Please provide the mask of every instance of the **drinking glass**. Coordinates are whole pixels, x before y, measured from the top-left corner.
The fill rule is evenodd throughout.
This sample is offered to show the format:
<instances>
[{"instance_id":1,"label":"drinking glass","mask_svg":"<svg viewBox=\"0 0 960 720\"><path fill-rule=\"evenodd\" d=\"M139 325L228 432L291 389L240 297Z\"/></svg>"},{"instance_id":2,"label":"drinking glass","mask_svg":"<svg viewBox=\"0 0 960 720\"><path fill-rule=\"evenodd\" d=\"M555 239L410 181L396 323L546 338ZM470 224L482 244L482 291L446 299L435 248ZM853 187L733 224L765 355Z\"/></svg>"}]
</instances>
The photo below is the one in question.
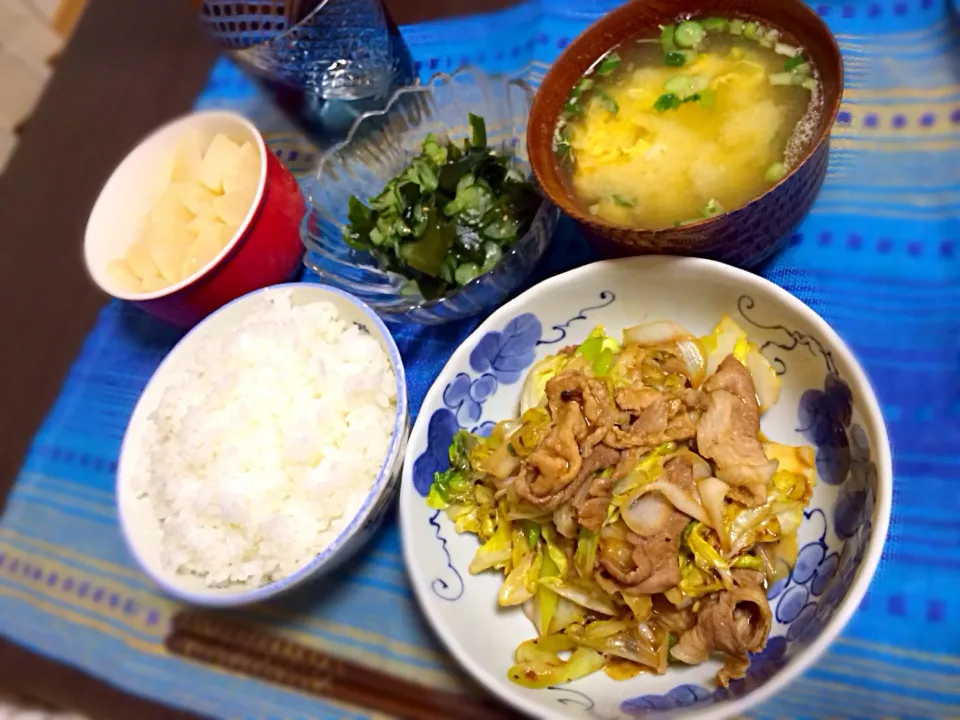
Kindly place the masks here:
<instances>
[{"instance_id":1,"label":"drinking glass","mask_svg":"<svg viewBox=\"0 0 960 720\"><path fill-rule=\"evenodd\" d=\"M318 146L326 148L343 139L356 118L362 113L382 109L397 88L416 82L414 64L409 50L381 0L258 0L247 2L232 0L204 0L201 5L201 16L205 26L236 62L249 73Z\"/></svg>"}]
</instances>

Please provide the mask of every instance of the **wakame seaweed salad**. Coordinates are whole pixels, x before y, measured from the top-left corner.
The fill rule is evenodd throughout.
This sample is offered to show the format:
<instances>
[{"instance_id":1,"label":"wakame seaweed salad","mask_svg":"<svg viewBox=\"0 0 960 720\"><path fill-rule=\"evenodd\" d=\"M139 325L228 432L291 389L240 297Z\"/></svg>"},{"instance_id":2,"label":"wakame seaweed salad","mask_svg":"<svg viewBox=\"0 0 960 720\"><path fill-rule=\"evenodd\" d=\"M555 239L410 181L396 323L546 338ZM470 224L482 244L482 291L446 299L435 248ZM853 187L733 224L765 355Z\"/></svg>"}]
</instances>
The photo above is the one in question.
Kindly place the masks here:
<instances>
[{"instance_id":1,"label":"wakame seaweed salad","mask_svg":"<svg viewBox=\"0 0 960 720\"><path fill-rule=\"evenodd\" d=\"M419 292L425 299L434 299L494 268L504 252L528 230L542 200L531 183L516 170L511 157L488 148L484 118L470 114L471 136L460 145L439 139L432 133L425 139L421 153L367 205L355 196L350 198L348 212L349 223L343 230L344 241L353 248L371 253L382 270L395 272L409 279L409 292Z\"/></svg>"}]
</instances>

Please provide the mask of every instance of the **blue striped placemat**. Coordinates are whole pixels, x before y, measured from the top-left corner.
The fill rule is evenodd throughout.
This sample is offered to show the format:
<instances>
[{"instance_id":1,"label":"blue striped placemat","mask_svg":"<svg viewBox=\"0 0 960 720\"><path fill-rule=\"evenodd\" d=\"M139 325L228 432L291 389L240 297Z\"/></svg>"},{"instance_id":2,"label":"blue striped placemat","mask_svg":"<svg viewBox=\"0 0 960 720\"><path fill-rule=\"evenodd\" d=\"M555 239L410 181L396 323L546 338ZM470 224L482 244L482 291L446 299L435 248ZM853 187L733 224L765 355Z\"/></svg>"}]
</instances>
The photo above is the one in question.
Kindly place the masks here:
<instances>
[{"instance_id":1,"label":"blue striped placemat","mask_svg":"<svg viewBox=\"0 0 960 720\"><path fill-rule=\"evenodd\" d=\"M821 312L856 350L878 390L895 451L894 509L887 549L869 593L845 633L809 673L753 714L757 717L960 718L960 331L960 37L955 7L942 0L828 0L812 4L837 33L848 70L845 100L833 137L830 171L820 199L785 251L764 274ZM161 645L177 605L157 593L126 553L117 530L112 487L121 436L139 392L179 334L126 305L114 302L103 311L31 448L0 525L0 634L42 653L82 668L128 691L198 712L229 717L367 717L363 711L174 658ZM452 688L464 680L424 624L406 581L395 520L392 516L358 563L337 574L336 581L245 612L245 618L288 637L432 686ZM488 16L429 23L402 29L424 75L468 63L539 79L562 48L595 18L619 3L596 0L542 0ZM230 107L247 113L264 130L273 149L297 172L305 172L316 158L230 62L219 62L197 107ZM452 350L478 323L474 321L445 327L395 332L407 366L413 411ZM592 259L572 224L564 221L538 279Z\"/></svg>"}]
</instances>

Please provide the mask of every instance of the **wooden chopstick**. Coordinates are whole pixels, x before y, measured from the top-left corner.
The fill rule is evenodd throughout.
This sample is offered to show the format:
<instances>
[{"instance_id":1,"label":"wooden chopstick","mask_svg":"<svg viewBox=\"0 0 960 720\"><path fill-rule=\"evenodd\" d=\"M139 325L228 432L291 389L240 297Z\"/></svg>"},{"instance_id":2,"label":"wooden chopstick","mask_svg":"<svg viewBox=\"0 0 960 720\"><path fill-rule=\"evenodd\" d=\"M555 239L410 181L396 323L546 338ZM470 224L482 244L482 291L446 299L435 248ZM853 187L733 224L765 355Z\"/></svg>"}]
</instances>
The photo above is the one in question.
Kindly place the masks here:
<instances>
[{"instance_id":1,"label":"wooden chopstick","mask_svg":"<svg viewBox=\"0 0 960 720\"><path fill-rule=\"evenodd\" d=\"M270 635L254 627L223 616L201 611L185 611L175 616L171 633L166 640L166 646L171 653L222 667L324 697L410 720L436 720L440 718L456 718L464 720L503 720L520 717L492 700L436 690L323 652L281 637Z\"/></svg>"}]
</instances>

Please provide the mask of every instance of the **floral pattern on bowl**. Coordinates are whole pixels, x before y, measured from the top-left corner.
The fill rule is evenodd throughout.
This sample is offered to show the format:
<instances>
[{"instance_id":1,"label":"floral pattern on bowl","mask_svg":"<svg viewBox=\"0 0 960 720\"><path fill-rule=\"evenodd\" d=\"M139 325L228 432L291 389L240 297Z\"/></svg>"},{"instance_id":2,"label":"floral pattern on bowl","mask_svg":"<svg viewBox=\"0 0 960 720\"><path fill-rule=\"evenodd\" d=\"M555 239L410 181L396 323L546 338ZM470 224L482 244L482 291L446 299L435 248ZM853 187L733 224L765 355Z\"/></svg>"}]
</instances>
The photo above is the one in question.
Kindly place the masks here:
<instances>
[{"instance_id":1,"label":"floral pattern on bowl","mask_svg":"<svg viewBox=\"0 0 960 720\"><path fill-rule=\"evenodd\" d=\"M862 597L881 551L889 514L891 486L889 448L876 400L863 374L841 340L811 310L763 279L710 261L670 258L635 258L594 264L543 283L498 311L459 348L428 394L413 434L400 498L404 551L416 591L435 628L461 662L493 691L522 710L539 717L588 717L603 720L625 717L692 713L704 718L731 717L770 695L810 664L842 626ZM768 591L775 622L767 648L754 655L746 678L717 689L711 680L718 666L672 667L665 676L642 675L619 684L600 674L540 692L512 686L505 676L516 646L535 632L521 614L497 610L494 598L501 579L495 572L472 576L466 570L476 546L476 537L456 534L445 515L424 505L434 472L448 468L447 448L456 430L488 431L495 421L513 415L525 371L539 358L556 351L558 343L579 343L597 323L612 329L656 318L670 318L698 333L706 333L726 311L757 341L784 381L780 402L763 417L764 433L780 442L815 445L819 482L799 533L800 550L796 566ZM700 292L680 296L676 288L695 284Z\"/></svg>"}]
</instances>

